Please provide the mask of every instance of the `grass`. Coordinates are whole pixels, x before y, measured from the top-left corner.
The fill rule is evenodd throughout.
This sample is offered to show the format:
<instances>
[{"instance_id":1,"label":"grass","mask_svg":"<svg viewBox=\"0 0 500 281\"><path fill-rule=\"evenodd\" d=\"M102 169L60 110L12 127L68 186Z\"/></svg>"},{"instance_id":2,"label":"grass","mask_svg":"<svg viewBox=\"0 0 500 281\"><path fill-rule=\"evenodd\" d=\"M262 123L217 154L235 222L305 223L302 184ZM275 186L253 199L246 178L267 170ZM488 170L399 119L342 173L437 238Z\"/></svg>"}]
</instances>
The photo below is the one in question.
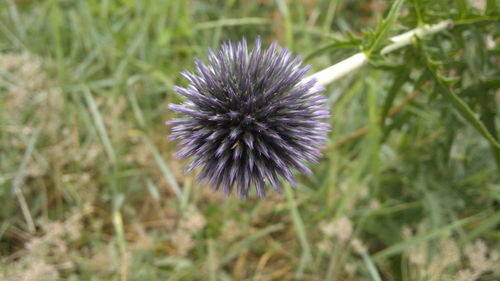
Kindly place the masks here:
<instances>
[{"instance_id":1,"label":"grass","mask_svg":"<svg viewBox=\"0 0 500 281\"><path fill-rule=\"evenodd\" d=\"M500 7L493 1L439 1L423 0L401 1L291 1L72 0L7 0L0 2L0 280L464 280L496 280L500 278L497 266L500 234L498 210L500 199L498 132L500 28ZM370 65L329 86L326 92L334 114L330 121L333 129L322 159L310 176L298 175L300 185L296 189L286 188L283 195L271 193L265 200L258 200L255 194L247 201L225 196L195 182L196 173L183 173L182 163L173 156L177 148L166 139L168 128L163 124L174 116L165 105L182 100L171 88L175 84L186 85L178 72L194 69L194 56L205 58L207 47L216 47L224 40L252 39L259 34L267 45L275 39L305 57L316 72L362 50L370 53ZM454 28L386 56L377 55L389 37L422 24L429 24L450 18L456 23Z\"/></svg>"}]
</instances>

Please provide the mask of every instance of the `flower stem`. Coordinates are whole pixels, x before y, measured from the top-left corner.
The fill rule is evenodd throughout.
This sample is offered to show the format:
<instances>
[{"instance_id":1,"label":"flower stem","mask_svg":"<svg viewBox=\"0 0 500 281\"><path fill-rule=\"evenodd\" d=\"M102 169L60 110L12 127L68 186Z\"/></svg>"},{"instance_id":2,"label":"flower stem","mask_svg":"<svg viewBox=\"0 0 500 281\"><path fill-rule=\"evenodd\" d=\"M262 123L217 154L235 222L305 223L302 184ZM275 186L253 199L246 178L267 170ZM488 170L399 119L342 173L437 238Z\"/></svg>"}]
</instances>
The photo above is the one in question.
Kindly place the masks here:
<instances>
[{"instance_id":1,"label":"flower stem","mask_svg":"<svg viewBox=\"0 0 500 281\"><path fill-rule=\"evenodd\" d=\"M368 57L364 52L360 52L340 62L318 72L308 77L308 79L316 78L317 82L316 85L326 85L363 66L368 61ZM420 37L420 38L432 35L436 33L440 32L453 26L453 20L445 20L433 25L424 25L389 39L393 42L381 50L380 54L384 55L411 44L414 36Z\"/></svg>"}]
</instances>

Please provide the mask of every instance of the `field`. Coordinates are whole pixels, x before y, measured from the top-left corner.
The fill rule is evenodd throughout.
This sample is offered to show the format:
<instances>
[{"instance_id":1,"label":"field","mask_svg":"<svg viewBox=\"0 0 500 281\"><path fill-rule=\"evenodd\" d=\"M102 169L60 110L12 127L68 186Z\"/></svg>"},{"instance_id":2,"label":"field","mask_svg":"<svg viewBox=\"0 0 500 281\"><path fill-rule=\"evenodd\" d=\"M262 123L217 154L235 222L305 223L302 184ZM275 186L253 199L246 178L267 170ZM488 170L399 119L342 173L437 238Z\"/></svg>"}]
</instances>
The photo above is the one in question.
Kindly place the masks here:
<instances>
[{"instance_id":1,"label":"field","mask_svg":"<svg viewBox=\"0 0 500 281\"><path fill-rule=\"evenodd\" d=\"M418 280L491 281L500 279L500 150L498 129L500 98L500 5L498 1L434 0L329 0L190 1L176 0L0 0L0 280L44 281L59 280L374 280ZM327 86L325 92L331 112L331 130L319 164L310 164L312 175L295 174L299 183L294 189L286 184L283 195L271 190L262 200L253 191L245 201L232 193L229 197L195 180L199 170L187 173L182 170L188 161L176 159L177 144L167 138L170 128L165 122L179 116L166 107L184 100L173 88L189 83L179 74L182 70L195 71L195 56L206 62L208 48L216 49L223 42L247 39L250 44L260 35L265 49L275 40L312 66L310 75L363 50L368 55L370 63ZM430 37L414 38L411 45L381 56L380 52L392 36L426 24L433 24L449 19L454 26Z\"/></svg>"}]
</instances>

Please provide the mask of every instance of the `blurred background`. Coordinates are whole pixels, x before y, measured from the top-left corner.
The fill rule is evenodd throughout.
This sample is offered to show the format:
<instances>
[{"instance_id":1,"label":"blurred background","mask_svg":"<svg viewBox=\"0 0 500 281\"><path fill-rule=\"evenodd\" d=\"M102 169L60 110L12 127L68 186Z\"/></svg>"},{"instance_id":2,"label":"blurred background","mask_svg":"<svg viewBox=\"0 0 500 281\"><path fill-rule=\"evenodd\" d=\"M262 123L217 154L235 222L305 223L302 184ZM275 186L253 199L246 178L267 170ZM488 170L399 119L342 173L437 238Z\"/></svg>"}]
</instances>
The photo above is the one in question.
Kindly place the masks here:
<instances>
[{"instance_id":1,"label":"blurred background","mask_svg":"<svg viewBox=\"0 0 500 281\"><path fill-rule=\"evenodd\" d=\"M181 1L176 0L0 0L0 280L416 280L499 280L500 196L498 132L500 96L500 6L496 0L474 1L408 0L389 18L392 1L372 0ZM298 175L300 185L291 193L281 195L271 192L265 200L259 200L254 193L247 201L225 196L195 182L196 173L183 173L183 163L175 158L176 144L167 140L168 128L163 124L176 116L165 108L169 102L181 102L172 85L187 85L178 72L194 69L194 57L205 59L208 47L216 48L222 41L247 38L250 43L259 34L267 47L274 40L300 56L317 71L360 51L375 47L368 66L328 86L326 92L332 111L332 131L323 158L310 176ZM387 44L387 38L426 23L433 23L452 18L456 27L431 38L416 40L413 45L384 56L377 55L379 48Z\"/></svg>"}]
</instances>

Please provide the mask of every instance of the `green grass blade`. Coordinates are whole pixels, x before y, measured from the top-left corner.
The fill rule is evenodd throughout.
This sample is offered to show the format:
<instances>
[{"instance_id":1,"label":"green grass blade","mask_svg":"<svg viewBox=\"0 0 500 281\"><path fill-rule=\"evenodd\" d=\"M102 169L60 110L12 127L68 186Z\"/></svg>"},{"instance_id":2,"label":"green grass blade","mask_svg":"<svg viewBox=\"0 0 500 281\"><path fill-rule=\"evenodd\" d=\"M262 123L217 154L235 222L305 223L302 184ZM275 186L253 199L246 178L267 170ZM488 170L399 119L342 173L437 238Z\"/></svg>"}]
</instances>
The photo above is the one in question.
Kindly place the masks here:
<instances>
[{"instance_id":1,"label":"green grass blade","mask_svg":"<svg viewBox=\"0 0 500 281\"><path fill-rule=\"evenodd\" d=\"M302 219L299 213L296 202L293 196L293 192L291 187L289 184L285 184L284 187L285 192L288 203L292 217L294 225L302 250L303 254L304 262L312 262L312 253L311 248L308 241L306 233L307 233Z\"/></svg>"},{"instance_id":2,"label":"green grass blade","mask_svg":"<svg viewBox=\"0 0 500 281\"><path fill-rule=\"evenodd\" d=\"M463 219L449 224L445 226L423 234L417 236L410 240L395 244L385 249L378 252L371 257L375 262L401 253L410 247L419 243L433 239L449 232L454 229L473 221L479 217L479 215L474 215Z\"/></svg>"},{"instance_id":3,"label":"green grass blade","mask_svg":"<svg viewBox=\"0 0 500 281\"><path fill-rule=\"evenodd\" d=\"M497 212L496 214L489 217L475 226L473 230L469 233L467 235L464 242L467 242L472 241L489 230L497 228L500 224L500 212Z\"/></svg>"},{"instance_id":4,"label":"green grass blade","mask_svg":"<svg viewBox=\"0 0 500 281\"><path fill-rule=\"evenodd\" d=\"M176 196L179 201L182 201L183 195L181 190L174 176L171 171L171 170L160 154L157 148L150 139L146 135L145 139L155 161L156 162L165 178L173 190Z\"/></svg>"},{"instance_id":5,"label":"green grass blade","mask_svg":"<svg viewBox=\"0 0 500 281\"><path fill-rule=\"evenodd\" d=\"M230 262L240 254L244 250L251 246L254 242L274 232L281 230L284 226L281 222L264 228L259 231L248 236L234 246L234 248L221 259L220 266L223 266Z\"/></svg>"},{"instance_id":6,"label":"green grass blade","mask_svg":"<svg viewBox=\"0 0 500 281\"><path fill-rule=\"evenodd\" d=\"M22 158L21 163L12 183L12 187L11 188L12 192L16 194L24 217L29 230L31 233L35 233L35 225L27 203L23 193L20 188L23 182L26 175L26 170L28 162L31 157L33 152L41 130L41 126L34 131L34 132L28 144L27 143L27 148Z\"/></svg>"},{"instance_id":7,"label":"green grass blade","mask_svg":"<svg viewBox=\"0 0 500 281\"><path fill-rule=\"evenodd\" d=\"M287 47L291 50L293 50L294 46L294 42L292 26L292 20L289 8L287 3L283 0L276 0L279 10L282 15L284 19L284 23L285 39Z\"/></svg>"},{"instance_id":8,"label":"green grass blade","mask_svg":"<svg viewBox=\"0 0 500 281\"><path fill-rule=\"evenodd\" d=\"M248 17L244 18L229 18L217 20L215 21L201 22L195 25L196 30L211 29L225 27L235 26L254 25L264 25L271 24L272 20L266 18L252 17Z\"/></svg>"},{"instance_id":9,"label":"green grass blade","mask_svg":"<svg viewBox=\"0 0 500 281\"><path fill-rule=\"evenodd\" d=\"M112 163L115 163L116 155L110 140L107 133L103 120L96 103L89 89L84 86L83 92L85 100L92 116L98 133L108 157Z\"/></svg>"},{"instance_id":10,"label":"green grass blade","mask_svg":"<svg viewBox=\"0 0 500 281\"><path fill-rule=\"evenodd\" d=\"M370 275L373 281L382 281L382 279L375 265L369 255L365 252L364 252L361 254Z\"/></svg>"}]
</instances>

